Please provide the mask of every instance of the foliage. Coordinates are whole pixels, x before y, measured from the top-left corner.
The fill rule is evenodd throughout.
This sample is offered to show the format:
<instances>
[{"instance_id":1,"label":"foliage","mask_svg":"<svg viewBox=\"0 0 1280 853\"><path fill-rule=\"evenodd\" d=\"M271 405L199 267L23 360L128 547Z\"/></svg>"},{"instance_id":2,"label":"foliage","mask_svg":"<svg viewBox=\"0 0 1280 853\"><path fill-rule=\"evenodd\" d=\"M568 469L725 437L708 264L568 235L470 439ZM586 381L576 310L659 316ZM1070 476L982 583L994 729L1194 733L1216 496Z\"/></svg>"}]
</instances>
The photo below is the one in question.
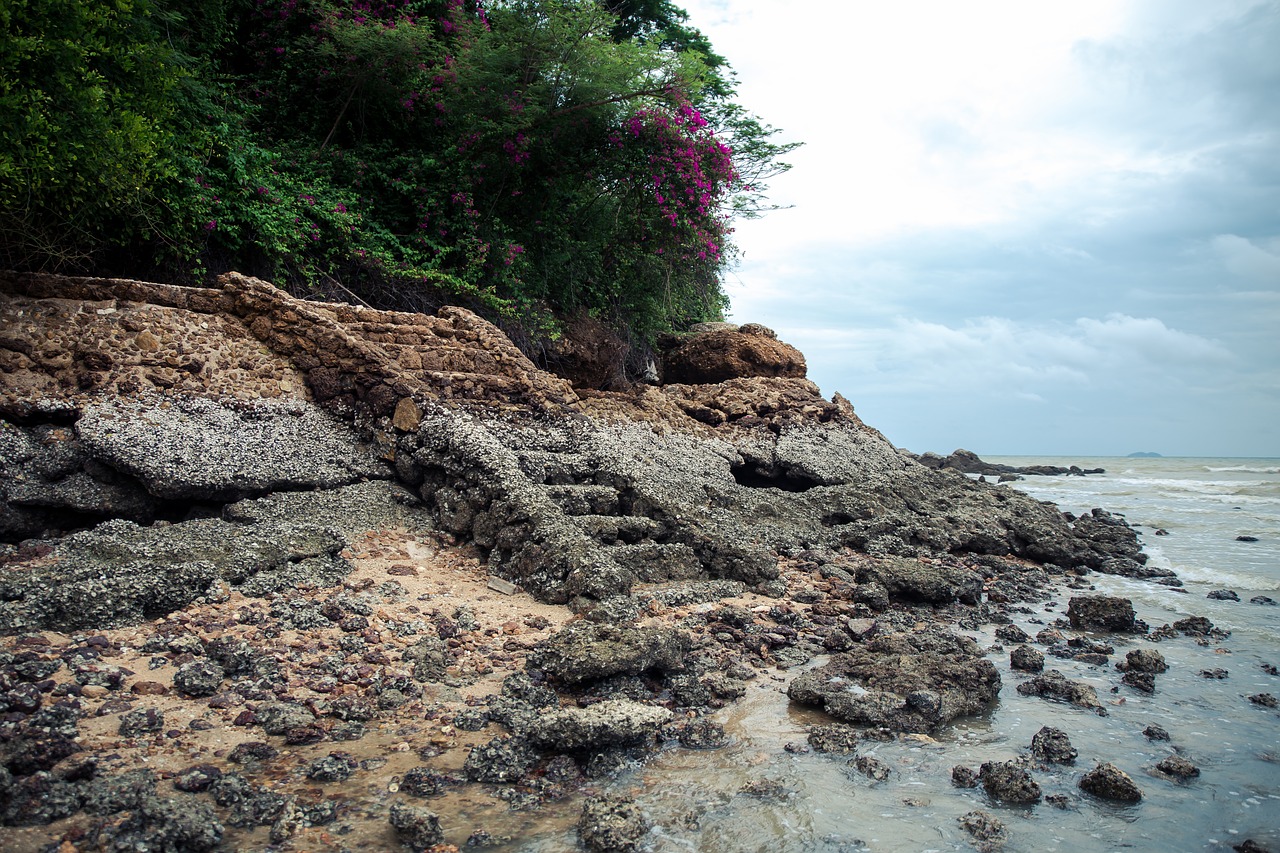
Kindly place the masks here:
<instances>
[{"instance_id":1,"label":"foliage","mask_svg":"<svg viewBox=\"0 0 1280 853\"><path fill-rule=\"evenodd\" d=\"M459 301L541 335L548 315L587 311L643 338L720 314L725 304L719 278L733 258L730 219L764 211L763 187L791 146L769 142L774 132L735 103L729 68L668 0L409 0L203 0L198 5L170 0L13 0L0 14L6 37L0 61L0 203L0 245L14 265L127 272L158 270L194 278L229 267L265 276L298 292L345 293L397 308Z\"/></svg>"}]
</instances>

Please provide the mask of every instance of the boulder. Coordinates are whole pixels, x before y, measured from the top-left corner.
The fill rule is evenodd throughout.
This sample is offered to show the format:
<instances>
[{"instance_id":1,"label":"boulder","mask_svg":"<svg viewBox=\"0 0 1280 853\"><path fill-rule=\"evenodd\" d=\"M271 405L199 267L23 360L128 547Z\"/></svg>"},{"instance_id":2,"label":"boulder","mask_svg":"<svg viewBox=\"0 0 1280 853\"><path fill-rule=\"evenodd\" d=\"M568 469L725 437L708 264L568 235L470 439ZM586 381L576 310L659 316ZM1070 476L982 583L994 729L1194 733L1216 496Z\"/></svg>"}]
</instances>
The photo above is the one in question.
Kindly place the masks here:
<instances>
[{"instance_id":1,"label":"boulder","mask_svg":"<svg viewBox=\"0 0 1280 853\"><path fill-rule=\"evenodd\" d=\"M985 791L992 799L1003 803L1018 804L1034 803L1040 801L1042 794L1040 787L1026 770L1013 760L1008 762L987 762L981 765L978 776Z\"/></svg>"},{"instance_id":2,"label":"boulder","mask_svg":"<svg viewBox=\"0 0 1280 853\"><path fill-rule=\"evenodd\" d=\"M680 342L663 354L663 381L667 384L712 384L734 379L754 377L779 377L803 379L807 371L804 356L795 348L778 340L773 333L761 326L750 324L736 330L724 329L697 334Z\"/></svg>"},{"instance_id":3,"label":"boulder","mask_svg":"<svg viewBox=\"0 0 1280 853\"><path fill-rule=\"evenodd\" d=\"M1139 802L1142 798L1142 792L1126 773L1110 763L1102 763L1087 773L1080 779L1079 788L1099 798L1121 802Z\"/></svg>"},{"instance_id":4,"label":"boulder","mask_svg":"<svg viewBox=\"0 0 1280 853\"><path fill-rule=\"evenodd\" d=\"M902 732L929 732L959 716L980 712L996 699L1001 683L999 673L972 640L934 628L911 634L900 633L873 637L863 648L833 656L828 664L798 676L787 689L791 700L819 707L837 719L862 725L885 726Z\"/></svg>"},{"instance_id":5,"label":"boulder","mask_svg":"<svg viewBox=\"0 0 1280 853\"><path fill-rule=\"evenodd\" d=\"M650 670L672 671L681 669L690 644L688 635L675 629L660 627L619 626L584 622L571 625L535 646L528 656L526 667L531 670L540 670L566 684L575 684L618 675L635 676Z\"/></svg>"},{"instance_id":6,"label":"boulder","mask_svg":"<svg viewBox=\"0 0 1280 853\"><path fill-rule=\"evenodd\" d=\"M1098 699L1096 690L1088 685L1068 679L1057 670L1050 670L1018 685L1017 692L1022 695L1035 696L1068 703L1077 707L1093 710L1101 715L1105 715L1105 710Z\"/></svg>"},{"instance_id":7,"label":"boulder","mask_svg":"<svg viewBox=\"0 0 1280 853\"><path fill-rule=\"evenodd\" d=\"M1123 672L1137 672L1157 674L1167 672L1168 666L1162 654L1156 649L1132 649L1127 653L1125 661L1116 664L1116 668Z\"/></svg>"},{"instance_id":8,"label":"boulder","mask_svg":"<svg viewBox=\"0 0 1280 853\"><path fill-rule=\"evenodd\" d=\"M1125 598L1104 596L1077 596L1070 599L1067 615L1072 627L1081 630L1089 630L1113 632L1134 632L1136 628L1136 615L1130 600Z\"/></svg>"},{"instance_id":9,"label":"boulder","mask_svg":"<svg viewBox=\"0 0 1280 853\"><path fill-rule=\"evenodd\" d=\"M578 824L578 834L585 848L594 853L628 853L637 849L640 839L648 832L652 825L638 804L629 798L605 795L588 798L584 803L582 815Z\"/></svg>"},{"instance_id":10,"label":"boulder","mask_svg":"<svg viewBox=\"0 0 1280 853\"><path fill-rule=\"evenodd\" d=\"M536 747L558 751L581 750L598 750L613 746L627 746L653 739L662 725L670 721L673 715L669 710L625 699L612 699L583 708L565 708L544 713L528 732L529 741Z\"/></svg>"},{"instance_id":11,"label":"boulder","mask_svg":"<svg viewBox=\"0 0 1280 853\"><path fill-rule=\"evenodd\" d=\"M1031 749L1033 756L1044 761L1063 764L1069 764L1074 762L1078 755L1078 751L1073 747L1067 734L1062 730L1044 725L1033 737L1031 744Z\"/></svg>"}]
</instances>

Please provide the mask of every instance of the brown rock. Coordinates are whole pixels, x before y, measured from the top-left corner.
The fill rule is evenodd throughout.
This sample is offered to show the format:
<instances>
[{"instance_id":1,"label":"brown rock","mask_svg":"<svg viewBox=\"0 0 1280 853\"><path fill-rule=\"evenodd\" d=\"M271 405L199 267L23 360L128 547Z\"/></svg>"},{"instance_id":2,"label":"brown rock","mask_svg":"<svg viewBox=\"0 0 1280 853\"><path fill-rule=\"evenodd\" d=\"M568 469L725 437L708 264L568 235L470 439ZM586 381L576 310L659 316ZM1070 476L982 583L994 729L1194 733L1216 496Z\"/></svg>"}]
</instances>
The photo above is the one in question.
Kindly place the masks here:
<instances>
[{"instance_id":1,"label":"brown rock","mask_svg":"<svg viewBox=\"0 0 1280 853\"><path fill-rule=\"evenodd\" d=\"M725 330L705 333L683 341L664 354L664 383L699 384L714 384L737 378L758 377L805 378L807 369L804 357L797 349L764 334L750 334L746 328L735 331Z\"/></svg>"},{"instance_id":2,"label":"brown rock","mask_svg":"<svg viewBox=\"0 0 1280 853\"><path fill-rule=\"evenodd\" d=\"M160 346L158 338L150 331L145 329L139 333L135 339L135 344L142 352L154 352L158 350Z\"/></svg>"},{"instance_id":3,"label":"brown rock","mask_svg":"<svg viewBox=\"0 0 1280 853\"><path fill-rule=\"evenodd\" d=\"M151 681L139 681L132 685L130 689L131 693L138 695L164 695L168 693L169 689L167 686L159 682Z\"/></svg>"},{"instance_id":4,"label":"brown rock","mask_svg":"<svg viewBox=\"0 0 1280 853\"><path fill-rule=\"evenodd\" d=\"M416 432L421 422L423 411L411 397L404 397L397 403L392 419L392 426L404 432Z\"/></svg>"}]
</instances>

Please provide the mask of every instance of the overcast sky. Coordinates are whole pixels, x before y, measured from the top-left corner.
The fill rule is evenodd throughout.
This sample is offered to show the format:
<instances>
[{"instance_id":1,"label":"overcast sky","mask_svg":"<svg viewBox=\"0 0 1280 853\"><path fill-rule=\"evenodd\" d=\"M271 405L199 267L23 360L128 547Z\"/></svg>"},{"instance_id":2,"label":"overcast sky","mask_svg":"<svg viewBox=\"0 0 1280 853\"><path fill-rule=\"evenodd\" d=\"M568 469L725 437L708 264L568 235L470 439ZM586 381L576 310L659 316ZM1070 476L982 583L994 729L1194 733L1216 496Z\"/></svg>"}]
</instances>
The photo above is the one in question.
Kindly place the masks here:
<instances>
[{"instance_id":1,"label":"overcast sky","mask_svg":"<svg viewBox=\"0 0 1280 853\"><path fill-rule=\"evenodd\" d=\"M919 452L967 448L982 454L1122 455L1139 450L1174 455L1280 456L1280 0L1075 0L1053 3L1018 0L687 0L681 4L740 75L739 101L805 147L792 155L793 171L773 182L773 201L794 207L737 227L744 261L728 281L734 321L766 323L807 355L811 377L828 397L838 391L896 444Z\"/></svg>"}]
</instances>

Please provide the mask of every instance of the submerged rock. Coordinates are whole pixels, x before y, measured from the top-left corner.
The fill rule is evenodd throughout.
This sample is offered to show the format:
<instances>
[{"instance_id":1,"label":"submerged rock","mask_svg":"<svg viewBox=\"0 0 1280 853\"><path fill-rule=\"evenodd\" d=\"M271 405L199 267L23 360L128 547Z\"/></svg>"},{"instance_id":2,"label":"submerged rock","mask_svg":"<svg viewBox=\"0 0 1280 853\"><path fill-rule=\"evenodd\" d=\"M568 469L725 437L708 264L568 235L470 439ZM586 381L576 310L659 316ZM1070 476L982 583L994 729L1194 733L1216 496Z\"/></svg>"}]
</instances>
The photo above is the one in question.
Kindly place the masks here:
<instances>
[{"instance_id":1,"label":"submerged rock","mask_svg":"<svg viewBox=\"0 0 1280 853\"><path fill-rule=\"evenodd\" d=\"M1007 762L987 762L982 765L977 775L985 791L991 798L1000 802L1015 804L1037 803L1042 797L1040 786L1036 783L1027 770L1014 761Z\"/></svg>"},{"instance_id":2,"label":"submerged rock","mask_svg":"<svg viewBox=\"0 0 1280 853\"><path fill-rule=\"evenodd\" d=\"M622 797L600 796L589 798L584 802L582 814L578 824L578 834L584 846L595 853L628 853L637 849L640 840L653 826L633 799Z\"/></svg>"},{"instance_id":3,"label":"submerged rock","mask_svg":"<svg viewBox=\"0 0 1280 853\"><path fill-rule=\"evenodd\" d=\"M1032 753L1035 757L1045 761L1063 764L1069 764L1074 762L1078 755L1078 751L1073 747L1065 731L1044 725L1033 737L1031 744Z\"/></svg>"},{"instance_id":4,"label":"submerged rock","mask_svg":"<svg viewBox=\"0 0 1280 853\"><path fill-rule=\"evenodd\" d=\"M935 628L923 632L875 636L861 649L833 656L829 663L794 679L787 692L794 701L819 707L838 719L862 725L885 726L898 731L928 732L961 715L976 713L988 707L998 694L1001 682L998 672L973 641Z\"/></svg>"},{"instance_id":5,"label":"submerged rock","mask_svg":"<svg viewBox=\"0 0 1280 853\"><path fill-rule=\"evenodd\" d=\"M1136 628L1136 616L1130 599L1105 596L1077 596L1070 599L1068 610L1068 617L1072 627L1081 630L1092 630L1114 632L1135 632Z\"/></svg>"},{"instance_id":6,"label":"submerged rock","mask_svg":"<svg viewBox=\"0 0 1280 853\"><path fill-rule=\"evenodd\" d=\"M1050 670L1018 685L1017 692L1023 695L1035 696L1068 703L1077 707L1093 710L1101 715L1106 714L1094 688L1086 684L1068 679L1057 670Z\"/></svg>"},{"instance_id":7,"label":"submerged rock","mask_svg":"<svg viewBox=\"0 0 1280 853\"><path fill-rule=\"evenodd\" d=\"M1161 773L1182 780L1190 779L1200 775L1200 770L1193 763L1179 755L1173 754L1161 760L1156 766L1156 770Z\"/></svg>"},{"instance_id":8,"label":"submerged rock","mask_svg":"<svg viewBox=\"0 0 1280 853\"><path fill-rule=\"evenodd\" d=\"M968 832L973 839L976 849L983 853L993 853L1001 848L1007 843L1009 836L1006 826L999 820L989 813L981 810L973 810L958 818L961 828Z\"/></svg>"},{"instance_id":9,"label":"submerged rock","mask_svg":"<svg viewBox=\"0 0 1280 853\"><path fill-rule=\"evenodd\" d=\"M1137 802L1142 799L1142 792L1128 775L1111 763L1102 763L1085 774L1079 782L1079 787L1084 791L1100 798L1122 802Z\"/></svg>"}]
</instances>

